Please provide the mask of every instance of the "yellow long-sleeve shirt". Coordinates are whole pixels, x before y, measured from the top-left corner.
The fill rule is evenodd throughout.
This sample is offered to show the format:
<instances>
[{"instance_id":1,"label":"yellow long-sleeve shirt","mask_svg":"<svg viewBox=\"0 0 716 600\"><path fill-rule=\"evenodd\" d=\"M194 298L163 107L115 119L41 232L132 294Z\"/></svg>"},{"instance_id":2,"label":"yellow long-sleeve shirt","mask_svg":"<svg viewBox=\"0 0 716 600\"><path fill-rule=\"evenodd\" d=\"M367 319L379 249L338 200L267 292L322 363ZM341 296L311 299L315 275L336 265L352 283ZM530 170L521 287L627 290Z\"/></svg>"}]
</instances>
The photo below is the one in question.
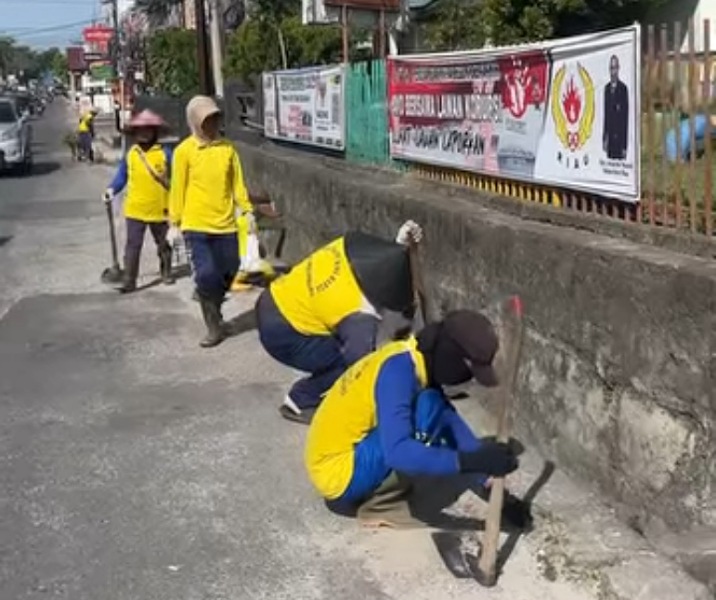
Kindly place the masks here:
<instances>
[{"instance_id":1,"label":"yellow long-sleeve shirt","mask_svg":"<svg viewBox=\"0 0 716 600\"><path fill-rule=\"evenodd\" d=\"M169 206L170 223L181 227L182 231L195 231L205 233L232 233L237 231L236 218L237 208L246 213L253 210L245 184L239 157L234 147L229 141L222 139L207 144L193 136L189 136L177 147L173 156L172 177Z\"/></svg>"}]
</instances>

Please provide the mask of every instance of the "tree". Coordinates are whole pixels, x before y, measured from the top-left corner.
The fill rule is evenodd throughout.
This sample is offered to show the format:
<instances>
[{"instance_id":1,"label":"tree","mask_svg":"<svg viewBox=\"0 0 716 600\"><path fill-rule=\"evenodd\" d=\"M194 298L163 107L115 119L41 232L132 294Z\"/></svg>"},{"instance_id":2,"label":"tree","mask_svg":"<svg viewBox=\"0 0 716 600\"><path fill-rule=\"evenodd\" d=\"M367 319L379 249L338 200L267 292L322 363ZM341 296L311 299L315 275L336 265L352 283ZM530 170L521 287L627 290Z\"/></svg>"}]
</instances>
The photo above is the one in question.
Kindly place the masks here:
<instances>
[{"instance_id":1,"label":"tree","mask_svg":"<svg viewBox=\"0 0 716 600\"><path fill-rule=\"evenodd\" d=\"M0 78L5 78L9 75L13 52L14 41L10 38L4 37L0 37Z\"/></svg>"},{"instance_id":2,"label":"tree","mask_svg":"<svg viewBox=\"0 0 716 600\"><path fill-rule=\"evenodd\" d=\"M158 90L171 95L178 96L198 92L199 82L196 49L197 42L195 31L175 28L162 30L154 34L149 40L147 50L147 59L149 75L152 86Z\"/></svg>"},{"instance_id":3,"label":"tree","mask_svg":"<svg viewBox=\"0 0 716 600\"><path fill-rule=\"evenodd\" d=\"M261 72L284 68L292 68L336 62L340 60L341 46L341 33L339 27L327 26L310 27L302 25L300 14L300 0L256 0L250 16L229 39L225 67L228 76L237 76L247 82L252 82Z\"/></svg>"},{"instance_id":4,"label":"tree","mask_svg":"<svg viewBox=\"0 0 716 600\"><path fill-rule=\"evenodd\" d=\"M144 14L147 18L150 24L154 27L161 27L167 25L169 19L177 9L183 5L183 0L135 0L135 9Z\"/></svg>"},{"instance_id":5,"label":"tree","mask_svg":"<svg viewBox=\"0 0 716 600\"><path fill-rule=\"evenodd\" d=\"M481 47L485 41L485 35L481 11L482 0L443 0L437 3L429 20L423 27L426 44L429 50L436 51L447 51L472 49Z\"/></svg>"},{"instance_id":6,"label":"tree","mask_svg":"<svg viewBox=\"0 0 716 600\"><path fill-rule=\"evenodd\" d=\"M424 28L428 49L447 51L482 47L488 41L493 45L508 45L585 33L629 24L644 17L649 10L665 2L665 0L438 0L432 7Z\"/></svg>"}]
</instances>

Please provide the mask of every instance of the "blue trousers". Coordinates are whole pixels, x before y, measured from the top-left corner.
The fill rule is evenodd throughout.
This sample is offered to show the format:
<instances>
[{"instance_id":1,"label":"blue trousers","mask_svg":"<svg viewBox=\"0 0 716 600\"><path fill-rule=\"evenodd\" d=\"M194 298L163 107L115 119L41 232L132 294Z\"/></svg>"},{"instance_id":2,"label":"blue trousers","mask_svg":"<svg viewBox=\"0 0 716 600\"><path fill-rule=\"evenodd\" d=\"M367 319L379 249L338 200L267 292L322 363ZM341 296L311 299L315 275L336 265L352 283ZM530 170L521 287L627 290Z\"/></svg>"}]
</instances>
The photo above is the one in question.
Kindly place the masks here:
<instances>
[{"instance_id":1,"label":"blue trousers","mask_svg":"<svg viewBox=\"0 0 716 600\"><path fill-rule=\"evenodd\" d=\"M301 409L314 408L320 404L322 397L346 369L356 361L374 350L377 333L378 322L375 317L364 314L355 314L345 318L339 325L334 335L305 335L297 331L282 315L274 301L269 288L262 293L257 302L256 310L259 338L265 350L276 360L285 365L311 374L294 384L289 392L290 399Z\"/></svg>"},{"instance_id":2,"label":"blue trousers","mask_svg":"<svg viewBox=\"0 0 716 600\"><path fill-rule=\"evenodd\" d=\"M223 234L212 234L200 232L186 231L184 237L187 244L191 249L191 259L196 287L200 295L209 298L222 298L229 289L240 266L237 233Z\"/></svg>"},{"instance_id":3,"label":"blue trousers","mask_svg":"<svg viewBox=\"0 0 716 600\"><path fill-rule=\"evenodd\" d=\"M383 451L380 441L379 425L355 446L353 477L348 487L340 498L331 502L339 510L357 504L366 499L377 489L390 474L391 470L385 463ZM429 446L444 446L457 449L457 444L451 432L443 423L444 411L450 409L441 392L434 389L426 389L419 394L416 400L414 412L415 438Z\"/></svg>"}]
</instances>

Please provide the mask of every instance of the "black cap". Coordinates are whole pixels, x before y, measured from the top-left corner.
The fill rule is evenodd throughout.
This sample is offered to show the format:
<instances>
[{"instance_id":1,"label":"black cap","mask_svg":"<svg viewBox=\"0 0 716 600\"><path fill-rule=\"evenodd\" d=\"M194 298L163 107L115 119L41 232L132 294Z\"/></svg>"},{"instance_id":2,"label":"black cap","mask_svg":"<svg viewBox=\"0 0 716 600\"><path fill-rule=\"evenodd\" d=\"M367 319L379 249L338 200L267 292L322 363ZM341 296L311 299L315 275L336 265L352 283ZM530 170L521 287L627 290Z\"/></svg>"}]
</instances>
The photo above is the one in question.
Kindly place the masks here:
<instances>
[{"instance_id":1,"label":"black cap","mask_svg":"<svg viewBox=\"0 0 716 600\"><path fill-rule=\"evenodd\" d=\"M425 356L430 380L433 384L444 385L458 385L466 382L473 378L486 387L494 387L499 383L493 364L499 346L497 334L491 322L482 314L468 310L457 310L448 313L441 322L428 325L417 336L419 351Z\"/></svg>"},{"instance_id":2,"label":"black cap","mask_svg":"<svg viewBox=\"0 0 716 600\"><path fill-rule=\"evenodd\" d=\"M475 379L481 384L487 387L493 387L499 384L493 363L499 347L499 340L493 325L487 317L480 313L468 310L456 310L447 314L443 322L443 334L450 337L455 344L463 351L463 356L469 363L470 369Z\"/></svg>"}]
</instances>

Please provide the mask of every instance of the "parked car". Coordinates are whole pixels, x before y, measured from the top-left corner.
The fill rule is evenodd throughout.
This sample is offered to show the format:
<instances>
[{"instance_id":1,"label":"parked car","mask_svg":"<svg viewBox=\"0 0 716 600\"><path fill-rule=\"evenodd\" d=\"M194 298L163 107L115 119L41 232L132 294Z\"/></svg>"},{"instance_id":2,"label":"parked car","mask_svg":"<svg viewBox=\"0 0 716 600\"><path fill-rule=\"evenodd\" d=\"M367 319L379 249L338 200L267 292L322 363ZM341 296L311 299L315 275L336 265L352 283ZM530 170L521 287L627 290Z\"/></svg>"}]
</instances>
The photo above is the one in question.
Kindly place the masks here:
<instances>
[{"instance_id":1,"label":"parked car","mask_svg":"<svg viewBox=\"0 0 716 600\"><path fill-rule=\"evenodd\" d=\"M11 168L27 173L32 169L31 130L27 117L20 114L17 103L14 99L0 97L0 171Z\"/></svg>"}]
</instances>

